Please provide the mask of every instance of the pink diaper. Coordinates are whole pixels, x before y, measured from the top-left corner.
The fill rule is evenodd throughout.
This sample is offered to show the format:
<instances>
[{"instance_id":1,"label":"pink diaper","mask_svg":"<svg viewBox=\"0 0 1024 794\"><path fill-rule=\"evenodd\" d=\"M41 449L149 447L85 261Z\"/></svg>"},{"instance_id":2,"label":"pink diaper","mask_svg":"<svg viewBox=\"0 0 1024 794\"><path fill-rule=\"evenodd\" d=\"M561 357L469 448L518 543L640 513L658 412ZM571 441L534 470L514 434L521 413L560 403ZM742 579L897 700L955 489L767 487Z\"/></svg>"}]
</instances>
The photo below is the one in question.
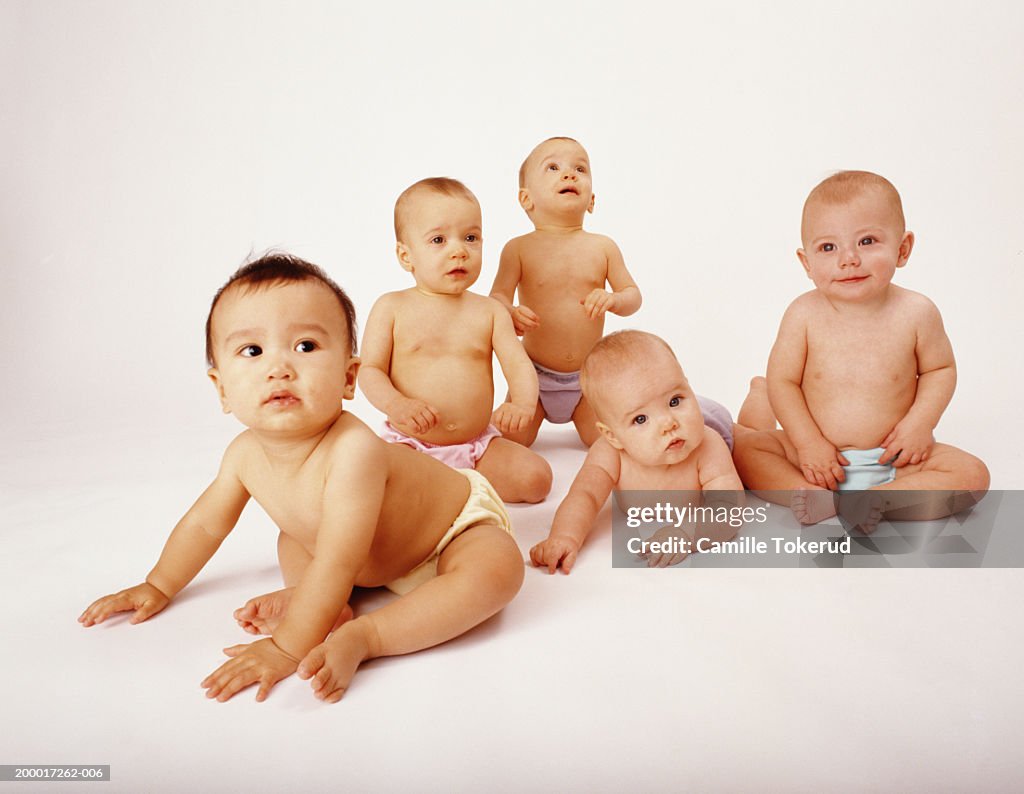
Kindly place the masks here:
<instances>
[{"instance_id":1,"label":"pink diaper","mask_svg":"<svg viewBox=\"0 0 1024 794\"><path fill-rule=\"evenodd\" d=\"M450 445L437 445L424 442L404 434L386 422L379 436L389 443L401 443L423 452L453 468L460 469L475 469L477 463L484 454L492 439L501 437L501 433L494 425L490 425L477 437L465 443Z\"/></svg>"}]
</instances>

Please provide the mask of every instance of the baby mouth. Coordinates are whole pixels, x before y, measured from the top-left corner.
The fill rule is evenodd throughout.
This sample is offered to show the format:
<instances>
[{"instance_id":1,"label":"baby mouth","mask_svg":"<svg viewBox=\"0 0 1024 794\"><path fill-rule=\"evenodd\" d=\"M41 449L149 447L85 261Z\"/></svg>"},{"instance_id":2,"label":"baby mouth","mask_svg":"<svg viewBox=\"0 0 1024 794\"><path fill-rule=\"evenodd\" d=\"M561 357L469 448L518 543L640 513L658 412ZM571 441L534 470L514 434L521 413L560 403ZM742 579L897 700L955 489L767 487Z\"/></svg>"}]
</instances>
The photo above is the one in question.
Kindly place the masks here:
<instances>
[{"instance_id":1,"label":"baby mouth","mask_svg":"<svg viewBox=\"0 0 1024 794\"><path fill-rule=\"evenodd\" d=\"M853 283L858 283L869 278L866 276L857 276L841 279L839 279L839 282L848 284Z\"/></svg>"},{"instance_id":2,"label":"baby mouth","mask_svg":"<svg viewBox=\"0 0 1024 794\"><path fill-rule=\"evenodd\" d=\"M283 406L296 404L301 401L289 391L276 391L269 396L264 402L265 405L272 405Z\"/></svg>"},{"instance_id":3,"label":"baby mouth","mask_svg":"<svg viewBox=\"0 0 1024 794\"><path fill-rule=\"evenodd\" d=\"M568 187L561 190L559 192L560 195L565 194L580 195L577 189L572 187Z\"/></svg>"},{"instance_id":4,"label":"baby mouth","mask_svg":"<svg viewBox=\"0 0 1024 794\"><path fill-rule=\"evenodd\" d=\"M464 276L467 274L467 270L464 268L456 268L450 271L449 271L447 275L452 276Z\"/></svg>"},{"instance_id":5,"label":"baby mouth","mask_svg":"<svg viewBox=\"0 0 1024 794\"><path fill-rule=\"evenodd\" d=\"M671 441L666 448L667 450L676 451L684 447L685 443L685 439L676 438Z\"/></svg>"}]
</instances>

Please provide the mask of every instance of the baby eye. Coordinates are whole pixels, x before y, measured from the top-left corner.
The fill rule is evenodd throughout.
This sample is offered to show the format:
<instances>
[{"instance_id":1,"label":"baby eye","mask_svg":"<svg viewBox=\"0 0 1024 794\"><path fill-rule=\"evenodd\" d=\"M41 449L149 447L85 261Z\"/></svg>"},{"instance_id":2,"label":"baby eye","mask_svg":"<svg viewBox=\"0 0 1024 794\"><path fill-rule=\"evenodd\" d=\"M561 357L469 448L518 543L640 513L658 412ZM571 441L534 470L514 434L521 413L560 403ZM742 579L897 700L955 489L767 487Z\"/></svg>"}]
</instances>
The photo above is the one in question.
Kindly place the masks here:
<instances>
[{"instance_id":1,"label":"baby eye","mask_svg":"<svg viewBox=\"0 0 1024 794\"><path fill-rule=\"evenodd\" d=\"M682 398L679 394L671 398L669 402L669 406L673 408L677 407L680 405Z\"/></svg>"},{"instance_id":2,"label":"baby eye","mask_svg":"<svg viewBox=\"0 0 1024 794\"><path fill-rule=\"evenodd\" d=\"M480 240L479 235L473 234L466 235L465 240L470 243L474 243Z\"/></svg>"},{"instance_id":3,"label":"baby eye","mask_svg":"<svg viewBox=\"0 0 1024 794\"><path fill-rule=\"evenodd\" d=\"M647 415L638 415L632 420L634 425L642 425L646 423L647 419Z\"/></svg>"},{"instance_id":4,"label":"baby eye","mask_svg":"<svg viewBox=\"0 0 1024 794\"><path fill-rule=\"evenodd\" d=\"M295 346L295 350L302 353L311 352L319 347L313 340L305 340L300 342Z\"/></svg>"},{"instance_id":5,"label":"baby eye","mask_svg":"<svg viewBox=\"0 0 1024 794\"><path fill-rule=\"evenodd\" d=\"M262 348L257 345L248 345L240 349L239 354L245 357L257 357L263 353Z\"/></svg>"},{"instance_id":6,"label":"baby eye","mask_svg":"<svg viewBox=\"0 0 1024 794\"><path fill-rule=\"evenodd\" d=\"M553 163L552 163L548 165L547 170L551 171L555 171L559 170L557 164Z\"/></svg>"},{"instance_id":7,"label":"baby eye","mask_svg":"<svg viewBox=\"0 0 1024 794\"><path fill-rule=\"evenodd\" d=\"M581 173L586 173L586 167L582 166L577 166L576 170Z\"/></svg>"},{"instance_id":8,"label":"baby eye","mask_svg":"<svg viewBox=\"0 0 1024 794\"><path fill-rule=\"evenodd\" d=\"M443 236L437 235L439 236L432 237L430 241L433 244L443 244L444 240Z\"/></svg>"},{"instance_id":9,"label":"baby eye","mask_svg":"<svg viewBox=\"0 0 1024 794\"><path fill-rule=\"evenodd\" d=\"M860 245L872 245L875 241L873 237L868 236L860 240Z\"/></svg>"},{"instance_id":10,"label":"baby eye","mask_svg":"<svg viewBox=\"0 0 1024 794\"><path fill-rule=\"evenodd\" d=\"M831 252L835 250L835 245L831 243L825 243L820 246L820 250L823 252Z\"/></svg>"}]
</instances>

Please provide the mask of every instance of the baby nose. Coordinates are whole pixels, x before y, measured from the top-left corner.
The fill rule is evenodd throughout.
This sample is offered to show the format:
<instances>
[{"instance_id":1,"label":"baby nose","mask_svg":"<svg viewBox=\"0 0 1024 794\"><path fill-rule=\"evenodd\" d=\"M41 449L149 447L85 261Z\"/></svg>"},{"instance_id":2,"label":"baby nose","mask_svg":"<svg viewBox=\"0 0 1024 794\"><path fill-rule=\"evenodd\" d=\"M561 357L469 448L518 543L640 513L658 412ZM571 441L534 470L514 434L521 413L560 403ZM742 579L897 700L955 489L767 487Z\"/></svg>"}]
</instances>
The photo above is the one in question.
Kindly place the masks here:
<instances>
[{"instance_id":1,"label":"baby nose","mask_svg":"<svg viewBox=\"0 0 1024 794\"><path fill-rule=\"evenodd\" d=\"M841 263L841 267L854 266L858 266L860 261L858 250L854 247L844 252Z\"/></svg>"},{"instance_id":2,"label":"baby nose","mask_svg":"<svg viewBox=\"0 0 1024 794\"><path fill-rule=\"evenodd\" d=\"M669 413L663 418L662 422L663 432L667 433L673 431L678 428L679 424L675 417Z\"/></svg>"},{"instance_id":3,"label":"baby nose","mask_svg":"<svg viewBox=\"0 0 1024 794\"><path fill-rule=\"evenodd\" d=\"M276 355L278 356L268 359L267 379L290 379L294 377L294 370L288 357L283 355Z\"/></svg>"}]
</instances>

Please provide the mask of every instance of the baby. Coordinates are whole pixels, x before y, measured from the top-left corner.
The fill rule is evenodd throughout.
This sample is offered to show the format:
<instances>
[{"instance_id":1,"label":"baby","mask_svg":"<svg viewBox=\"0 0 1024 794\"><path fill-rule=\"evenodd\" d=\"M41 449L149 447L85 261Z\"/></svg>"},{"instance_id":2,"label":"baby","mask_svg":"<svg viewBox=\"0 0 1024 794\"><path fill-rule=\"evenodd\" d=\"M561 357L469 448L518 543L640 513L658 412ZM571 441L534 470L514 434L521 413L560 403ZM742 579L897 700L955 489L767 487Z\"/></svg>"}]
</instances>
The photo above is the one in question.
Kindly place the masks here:
<instances>
[{"instance_id":1,"label":"baby","mask_svg":"<svg viewBox=\"0 0 1024 794\"><path fill-rule=\"evenodd\" d=\"M78 619L85 627L100 623L116 612L133 611L130 623L139 623L161 611L194 578L231 531L250 496L262 506L280 529L278 553L286 589L253 599L234 615L246 631L274 636L225 649L230 659L201 682L208 696L224 702L246 686L259 683L256 700L263 701L277 681L295 672L310 681L316 698L333 703L341 697L360 663L369 658L407 653L438 644L467 631L504 607L519 590L524 567L502 503L484 478L474 471L459 472L405 447L386 444L341 405L353 397L359 361L354 355L355 315L347 295L317 267L287 255L273 253L241 268L215 296L207 322L208 371L225 412L232 412L248 428L229 445L216 478L174 528L157 563L143 583L93 602ZM403 596L371 613L354 618L347 604L353 586L386 586Z\"/></svg>"},{"instance_id":2,"label":"baby","mask_svg":"<svg viewBox=\"0 0 1024 794\"><path fill-rule=\"evenodd\" d=\"M415 183L402 193L394 206L398 263L413 275L416 287L384 295L374 304L365 329L360 386L371 403L388 417L383 436L386 440L411 446L457 468L474 468L484 474L504 500L511 502L540 502L551 489L551 467L537 453L499 436L520 434L530 423L538 396L537 376L514 331L508 314L497 301L467 291L480 275L482 263L481 209L475 197L460 181L434 177ZM492 354L496 355L509 386L510 399L492 412L494 399Z\"/></svg>"},{"instance_id":3,"label":"baby","mask_svg":"<svg viewBox=\"0 0 1024 794\"><path fill-rule=\"evenodd\" d=\"M728 491L717 496L734 505L743 488L722 435L705 425L699 404L671 348L658 336L638 331L620 331L599 340L583 363L581 378L582 390L597 416L596 431L601 435L592 446L565 499L557 510L548 539L530 549L532 563L553 573L559 567L568 573L611 490L678 491ZM652 565L675 564L686 554L647 560ZM729 538L736 530L727 530Z\"/></svg>"},{"instance_id":4,"label":"baby","mask_svg":"<svg viewBox=\"0 0 1024 794\"><path fill-rule=\"evenodd\" d=\"M491 294L506 307L539 376L539 399L524 427L506 436L528 446L533 443L543 419L556 423L573 421L582 440L589 445L598 438L594 413L579 386L579 371L585 357L603 333L605 312L626 316L635 313L641 304L641 295L626 267L620 250L609 237L583 231L583 216L594 209L590 164L586 150L572 138L556 137L542 142L528 156L519 171L519 202L535 226L535 231L509 241L503 251ZM512 305L518 289L521 304Z\"/></svg>"},{"instance_id":5,"label":"baby","mask_svg":"<svg viewBox=\"0 0 1024 794\"><path fill-rule=\"evenodd\" d=\"M801 230L802 246L796 253L815 289L798 297L785 312L767 367L768 397L783 429L738 436L734 460L745 484L753 490L792 492L792 496L768 495L773 500L789 499L796 519L807 525L837 515L832 490L878 490L857 521L866 532L874 529L883 514L888 518L924 520L945 516L970 506L986 492L990 475L981 460L952 446L934 443L933 430L953 395L956 377L954 356L938 310L926 297L890 283L897 269L907 264L914 242L914 233L906 230L900 195L889 181L871 172L839 172L813 188L804 205ZM910 507L883 494L898 491L943 491L946 497L930 499L912 497Z\"/></svg>"}]
</instances>

